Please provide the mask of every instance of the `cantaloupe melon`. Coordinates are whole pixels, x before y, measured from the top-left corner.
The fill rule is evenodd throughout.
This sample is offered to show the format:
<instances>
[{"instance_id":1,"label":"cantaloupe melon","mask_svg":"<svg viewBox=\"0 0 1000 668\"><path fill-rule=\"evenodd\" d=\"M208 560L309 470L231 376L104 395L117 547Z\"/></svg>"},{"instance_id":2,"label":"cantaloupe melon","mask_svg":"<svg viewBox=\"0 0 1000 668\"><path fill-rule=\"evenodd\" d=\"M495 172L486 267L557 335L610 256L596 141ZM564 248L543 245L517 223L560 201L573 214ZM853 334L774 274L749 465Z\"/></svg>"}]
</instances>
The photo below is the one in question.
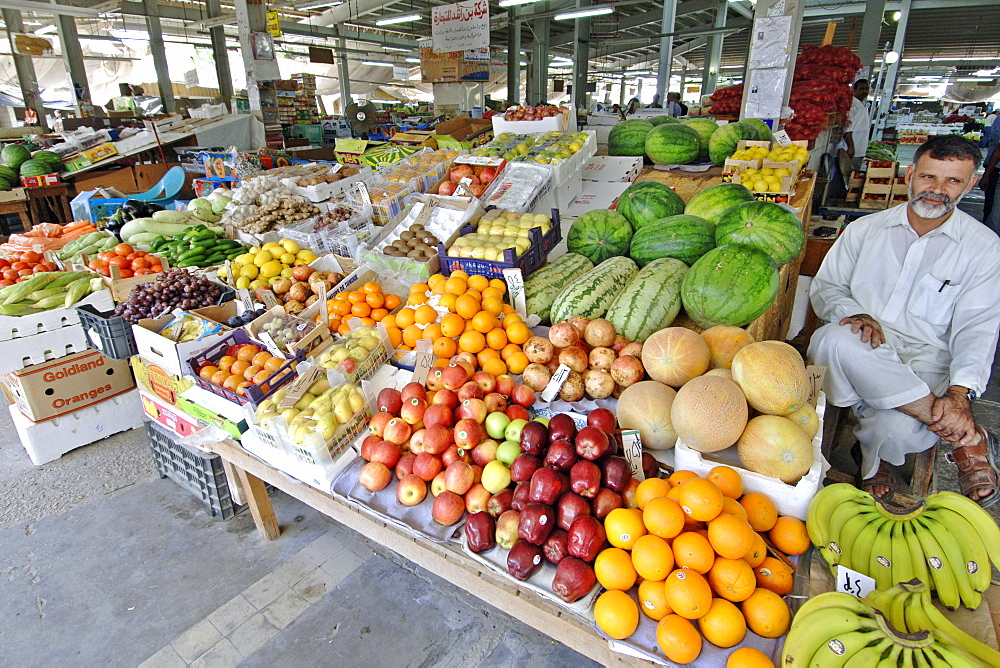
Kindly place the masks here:
<instances>
[{"instance_id":1,"label":"cantaloupe melon","mask_svg":"<svg viewBox=\"0 0 1000 668\"><path fill-rule=\"evenodd\" d=\"M677 437L671 422L671 409L676 393L674 389L656 381L643 381L627 387L619 397L617 408L618 421L622 429L635 429L639 431L643 447L650 450L666 450L674 447Z\"/></svg>"},{"instance_id":2,"label":"cantaloupe melon","mask_svg":"<svg viewBox=\"0 0 1000 668\"><path fill-rule=\"evenodd\" d=\"M715 368L708 371L703 375L717 376L724 378L731 381L733 380L732 370L728 368Z\"/></svg>"},{"instance_id":3,"label":"cantaloupe melon","mask_svg":"<svg viewBox=\"0 0 1000 668\"><path fill-rule=\"evenodd\" d=\"M716 325L702 332L701 335L708 345L711 353L711 362L713 367L727 369L731 368L733 358L738 351L747 345L755 342L755 338L742 328L729 325Z\"/></svg>"},{"instance_id":4,"label":"cantaloupe melon","mask_svg":"<svg viewBox=\"0 0 1000 668\"><path fill-rule=\"evenodd\" d=\"M682 327L667 327L652 334L643 344L642 355L643 366L650 378L678 389L691 379L703 375L710 367L710 351L707 343L695 331Z\"/></svg>"},{"instance_id":5,"label":"cantaloupe melon","mask_svg":"<svg viewBox=\"0 0 1000 668\"><path fill-rule=\"evenodd\" d=\"M814 438L820 427L820 423L818 415L815 409L807 401L799 408L785 416L802 428L810 439Z\"/></svg>"},{"instance_id":6,"label":"cantaloupe melon","mask_svg":"<svg viewBox=\"0 0 1000 668\"><path fill-rule=\"evenodd\" d=\"M802 406L808 399L810 388L804 363L799 353L791 346L783 342L765 341L750 344L741 349L733 358L732 369L734 380L743 391L750 406L762 413L776 415L787 415Z\"/></svg>"},{"instance_id":7,"label":"cantaloupe melon","mask_svg":"<svg viewBox=\"0 0 1000 668\"><path fill-rule=\"evenodd\" d=\"M771 415L760 415L750 420L737 443L737 450L741 463L746 469L760 474L779 479L788 484L794 484L809 471L813 462L813 446L805 431L786 417Z\"/></svg>"},{"instance_id":8,"label":"cantaloupe melon","mask_svg":"<svg viewBox=\"0 0 1000 668\"><path fill-rule=\"evenodd\" d=\"M688 447L703 453L715 452L732 446L742 434L748 419L748 406L740 388L732 381L713 375L706 375L691 380L678 390L671 409L671 419L675 431Z\"/></svg>"}]
</instances>

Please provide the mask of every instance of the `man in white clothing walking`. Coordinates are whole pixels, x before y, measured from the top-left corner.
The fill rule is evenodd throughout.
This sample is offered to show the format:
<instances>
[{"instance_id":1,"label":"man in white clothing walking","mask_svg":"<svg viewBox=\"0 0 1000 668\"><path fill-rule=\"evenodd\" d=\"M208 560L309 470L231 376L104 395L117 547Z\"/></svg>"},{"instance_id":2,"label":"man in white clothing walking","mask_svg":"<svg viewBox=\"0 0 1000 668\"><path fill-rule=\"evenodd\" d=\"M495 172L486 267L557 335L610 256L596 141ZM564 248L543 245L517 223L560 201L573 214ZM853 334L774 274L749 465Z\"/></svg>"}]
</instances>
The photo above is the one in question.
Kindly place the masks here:
<instances>
[{"instance_id":1,"label":"man in white clothing walking","mask_svg":"<svg viewBox=\"0 0 1000 668\"><path fill-rule=\"evenodd\" d=\"M991 230L955 207L975 184L982 153L975 143L956 134L935 136L919 148L906 172L910 202L858 219L847 227L826 257L811 286L810 297L815 312L827 323L813 334L808 356L828 369L824 388L832 405L852 407L860 423L856 431L863 455L859 486L879 498L891 498L893 487L892 465L903 465L905 455L927 450L939 439L951 443L962 493L986 507L1000 500L1000 448L995 437L974 422L970 403L987 386L1000 328L1000 239Z\"/></svg>"}]
</instances>

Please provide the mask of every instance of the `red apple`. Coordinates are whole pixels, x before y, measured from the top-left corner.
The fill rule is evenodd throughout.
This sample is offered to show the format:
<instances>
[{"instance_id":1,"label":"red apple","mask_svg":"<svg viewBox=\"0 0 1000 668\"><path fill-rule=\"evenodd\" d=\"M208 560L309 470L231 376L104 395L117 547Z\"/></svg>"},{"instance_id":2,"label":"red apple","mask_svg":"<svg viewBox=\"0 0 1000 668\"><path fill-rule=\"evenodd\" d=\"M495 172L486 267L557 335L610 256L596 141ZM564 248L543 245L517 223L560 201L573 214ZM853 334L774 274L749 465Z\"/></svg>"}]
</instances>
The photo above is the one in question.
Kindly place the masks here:
<instances>
[{"instance_id":1,"label":"red apple","mask_svg":"<svg viewBox=\"0 0 1000 668\"><path fill-rule=\"evenodd\" d=\"M393 415L386 412L378 412L370 419L368 429L370 433L380 438L383 438L384 430L385 427L388 422L393 419Z\"/></svg>"},{"instance_id":2,"label":"red apple","mask_svg":"<svg viewBox=\"0 0 1000 668\"><path fill-rule=\"evenodd\" d=\"M445 480L445 471L441 470L430 483L430 493L436 498L441 492L446 491L447 487Z\"/></svg>"},{"instance_id":3,"label":"red apple","mask_svg":"<svg viewBox=\"0 0 1000 668\"><path fill-rule=\"evenodd\" d=\"M361 457L367 461L371 461L371 451L373 446L383 440L382 438L373 434L369 434L362 442L360 453Z\"/></svg>"},{"instance_id":4,"label":"red apple","mask_svg":"<svg viewBox=\"0 0 1000 668\"><path fill-rule=\"evenodd\" d=\"M391 480L392 475L388 467L384 464L380 462L369 462L364 465L359 473L359 483L371 492L377 492L385 488Z\"/></svg>"},{"instance_id":5,"label":"red apple","mask_svg":"<svg viewBox=\"0 0 1000 668\"><path fill-rule=\"evenodd\" d=\"M580 460L575 463L570 470L570 489L574 492L584 497L592 499L596 497L600 490L601 478L602 472L598 465L593 462L586 460Z\"/></svg>"},{"instance_id":6,"label":"red apple","mask_svg":"<svg viewBox=\"0 0 1000 668\"><path fill-rule=\"evenodd\" d=\"M482 480L482 476L484 468L482 466L473 463L472 466L474 474L474 484L479 484Z\"/></svg>"},{"instance_id":7,"label":"red apple","mask_svg":"<svg viewBox=\"0 0 1000 668\"><path fill-rule=\"evenodd\" d=\"M471 488L474 483L474 473L470 464L462 461L455 461L448 466L445 470L445 483L448 490L460 495L464 495Z\"/></svg>"},{"instance_id":8,"label":"red apple","mask_svg":"<svg viewBox=\"0 0 1000 668\"><path fill-rule=\"evenodd\" d=\"M557 522L558 526L568 531L576 518L585 515L591 515L591 507L589 502L581 496L573 492L566 492L559 498L557 508Z\"/></svg>"},{"instance_id":9,"label":"red apple","mask_svg":"<svg viewBox=\"0 0 1000 668\"><path fill-rule=\"evenodd\" d=\"M425 433L423 439L423 443L424 451L432 455L441 455L448 447L454 443L451 430L441 425L435 425L430 427L425 428Z\"/></svg>"},{"instance_id":10,"label":"red apple","mask_svg":"<svg viewBox=\"0 0 1000 668\"><path fill-rule=\"evenodd\" d=\"M427 400L427 390L422 384L415 382L411 382L404 386L400 392L401 397L404 402L411 397L418 397Z\"/></svg>"},{"instance_id":11,"label":"red apple","mask_svg":"<svg viewBox=\"0 0 1000 668\"><path fill-rule=\"evenodd\" d=\"M636 478L630 478L630 479L622 493L624 504L626 508L638 508L636 493L637 489L640 483Z\"/></svg>"},{"instance_id":12,"label":"red apple","mask_svg":"<svg viewBox=\"0 0 1000 668\"><path fill-rule=\"evenodd\" d=\"M427 404L424 398L418 397L412 397L403 403L402 407L399 413L403 420L412 425L422 421L425 412L427 408Z\"/></svg>"},{"instance_id":13,"label":"red apple","mask_svg":"<svg viewBox=\"0 0 1000 668\"><path fill-rule=\"evenodd\" d=\"M494 439L487 439L480 442L472 451L472 460L478 465L484 467L491 461L495 460L497 451L499 445Z\"/></svg>"},{"instance_id":14,"label":"red apple","mask_svg":"<svg viewBox=\"0 0 1000 668\"><path fill-rule=\"evenodd\" d=\"M460 387L457 393L460 400L471 399L469 398L482 399L485 395L483 389L479 384L474 381L470 380Z\"/></svg>"},{"instance_id":15,"label":"red apple","mask_svg":"<svg viewBox=\"0 0 1000 668\"><path fill-rule=\"evenodd\" d=\"M467 370L470 376L474 373L478 363L476 355L470 352L463 351L458 353L451 358L450 363L461 363Z\"/></svg>"},{"instance_id":16,"label":"red apple","mask_svg":"<svg viewBox=\"0 0 1000 668\"><path fill-rule=\"evenodd\" d=\"M391 469L397 464L402 454L399 446L387 440L382 440L371 449L371 461L375 462L379 462Z\"/></svg>"},{"instance_id":17,"label":"red apple","mask_svg":"<svg viewBox=\"0 0 1000 668\"><path fill-rule=\"evenodd\" d=\"M463 498L457 494L449 491L444 491L439 496L434 499L432 510L432 517L436 522L445 526L451 526L457 523L461 519L465 512L465 502Z\"/></svg>"},{"instance_id":18,"label":"red apple","mask_svg":"<svg viewBox=\"0 0 1000 668\"><path fill-rule=\"evenodd\" d=\"M415 455L419 454L425 450L424 445L424 437L426 433L426 429L424 427L413 432L409 440L408 445L409 451Z\"/></svg>"},{"instance_id":19,"label":"red apple","mask_svg":"<svg viewBox=\"0 0 1000 668\"><path fill-rule=\"evenodd\" d=\"M496 378L494 377L486 371L476 371L469 379L477 384L482 388L484 395L494 392L496 385Z\"/></svg>"},{"instance_id":20,"label":"red apple","mask_svg":"<svg viewBox=\"0 0 1000 668\"><path fill-rule=\"evenodd\" d=\"M399 415L403 403L400 391L393 388L384 388L379 393L377 397L377 407L380 412L386 412L394 415Z\"/></svg>"},{"instance_id":21,"label":"red apple","mask_svg":"<svg viewBox=\"0 0 1000 668\"><path fill-rule=\"evenodd\" d=\"M454 415L458 419L472 419L478 423L482 424L489 412L485 402L481 399L470 398L463 400L456 410Z\"/></svg>"},{"instance_id":22,"label":"red apple","mask_svg":"<svg viewBox=\"0 0 1000 668\"><path fill-rule=\"evenodd\" d=\"M510 469L511 481L517 483L525 482L529 481L537 469L543 465L537 456L527 453L522 453L515 458L511 465Z\"/></svg>"},{"instance_id":23,"label":"red apple","mask_svg":"<svg viewBox=\"0 0 1000 668\"><path fill-rule=\"evenodd\" d=\"M592 503L592 509L595 517L600 520L603 520L611 510L623 507L623 502L622 497L616 492L608 488L601 488L597 493Z\"/></svg>"},{"instance_id":24,"label":"red apple","mask_svg":"<svg viewBox=\"0 0 1000 668\"><path fill-rule=\"evenodd\" d=\"M437 425L445 427L451 427L453 423L453 416L452 409L443 404L435 404L428 407L423 415L423 422L426 428Z\"/></svg>"},{"instance_id":25,"label":"red apple","mask_svg":"<svg viewBox=\"0 0 1000 668\"><path fill-rule=\"evenodd\" d=\"M584 459L592 461L599 459L609 452L610 446L608 433L595 427L588 426L579 431L575 439L575 446L578 455Z\"/></svg>"},{"instance_id":26,"label":"red apple","mask_svg":"<svg viewBox=\"0 0 1000 668\"><path fill-rule=\"evenodd\" d=\"M411 452L409 453L404 453L400 458L395 467L395 477L399 480L404 476L412 473L413 465L417 455Z\"/></svg>"},{"instance_id":27,"label":"red apple","mask_svg":"<svg viewBox=\"0 0 1000 668\"><path fill-rule=\"evenodd\" d=\"M435 393L431 403L434 405L443 405L450 409L453 412L460 402L457 395L454 391L446 389L440 389Z\"/></svg>"},{"instance_id":28,"label":"red apple","mask_svg":"<svg viewBox=\"0 0 1000 668\"><path fill-rule=\"evenodd\" d=\"M515 380L510 374L504 374L496 377L496 392L509 398L515 385Z\"/></svg>"},{"instance_id":29,"label":"red apple","mask_svg":"<svg viewBox=\"0 0 1000 668\"><path fill-rule=\"evenodd\" d=\"M417 475L411 474L405 476L397 482L397 500L401 505L408 506L415 506L421 503L427 495L427 482Z\"/></svg>"},{"instance_id":30,"label":"red apple","mask_svg":"<svg viewBox=\"0 0 1000 668\"><path fill-rule=\"evenodd\" d=\"M470 375L465 368L457 363L453 363L443 369L442 374L442 384L445 389L456 391L466 383Z\"/></svg>"},{"instance_id":31,"label":"red apple","mask_svg":"<svg viewBox=\"0 0 1000 668\"><path fill-rule=\"evenodd\" d=\"M430 369L427 375L426 382L426 386L428 390L437 391L441 390L444 386L443 381L443 373L444 369L440 367L435 367Z\"/></svg>"},{"instance_id":32,"label":"red apple","mask_svg":"<svg viewBox=\"0 0 1000 668\"><path fill-rule=\"evenodd\" d=\"M494 518L498 518L502 514L511 508L511 504L513 497L513 490L508 488L492 496L487 505L487 510Z\"/></svg>"},{"instance_id":33,"label":"red apple","mask_svg":"<svg viewBox=\"0 0 1000 668\"><path fill-rule=\"evenodd\" d=\"M441 460L437 457L426 452L416 456L413 466L413 473L426 482L430 482L443 468Z\"/></svg>"},{"instance_id":34,"label":"red apple","mask_svg":"<svg viewBox=\"0 0 1000 668\"><path fill-rule=\"evenodd\" d=\"M466 511L471 514L479 512L486 512L488 504L492 495L489 492L481 483L475 483L465 494Z\"/></svg>"},{"instance_id":35,"label":"red apple","mask_svg":"<svg viewBox=\"0 0 1000 668\"><path fill-rule=\"evenodd\" d=\"M515 404L508 407L505 413L510 420L513 421L518 419L522 419L526 421L530 421L530 415L525 407L517 404Z\"/></svg>"},{"instance_id":36,"label":"red apple","mask_svg":"<svg viewBox=\"0 0 1000 668\"><path fill-rule=\"evenodd\" d=\"M512 392L511 399L517 404L526 408L532 406L535 401L535 391L525 385L516 385Z\"/></svg>"},{"instance_id":37,"label":"red apple","mask_svg":"<svg viewBox=\"0 0 1000 668\"><path fill-rule=\"evenodd\" d=\"M588 426L596 427L608 434L614 434L617 428L617 420L614 412L606 408L597 408L589 413L587 421Z\"/></svg>"},{"instance_id":38,"label":"red apple","mask_svg":"<svg viewBox=\"0 0 1000 668\"><path fill-rule=\"evenodd\" d=\"M458 447L470 450L478 445L481 440L486 436L485 431L480 423L470 418L463 418L456 423L454 434L455 443Z\"/></svg>"},{"instance_id":39,"label":"red apple","mask_svg":"<svg viewBox=\"0 0 1000 668\"><path fill-rule=\"evenodd\" d=\"M506 398L497 392L491 392L484 397L484 402L486 405L489 413L498 412L504 412L508 406L508 402Z\"/></svg>"},{"instance_id":40,"label":"red apple","mask_svg":"<svg viewBox=\"0 0 1000 668\"><path fill-rule=\"evenodd\" d=\"M411 426L401 418L391 418L389 422L385 425L383 435L384 439L397 445L402 445L408 441L411 435Z\"/></svg>"},{"instance_id":41,"label":"red apple","mask_svg":"<svg viewBox=\"0 0 1000 668\"><path fill-rule=\"evenodd\" d=\"M572 417L565 413L558 413L551 418L548 424L550 441L563 440L573 442L577 433L577 427Z\"/></svg>"},{"instance_id":42,"label":"red apple","mask_svg":"<svg viewBox=\"0 0 1000 668\"><path fill-rule=\"evenodd\" d=\"M446 468L452 463L456 461L462 461L467 463L471 463L471 456L468 450L462 449L455 445L450 445L441 455L442 465Z\"/></svg>"}]
</instances>

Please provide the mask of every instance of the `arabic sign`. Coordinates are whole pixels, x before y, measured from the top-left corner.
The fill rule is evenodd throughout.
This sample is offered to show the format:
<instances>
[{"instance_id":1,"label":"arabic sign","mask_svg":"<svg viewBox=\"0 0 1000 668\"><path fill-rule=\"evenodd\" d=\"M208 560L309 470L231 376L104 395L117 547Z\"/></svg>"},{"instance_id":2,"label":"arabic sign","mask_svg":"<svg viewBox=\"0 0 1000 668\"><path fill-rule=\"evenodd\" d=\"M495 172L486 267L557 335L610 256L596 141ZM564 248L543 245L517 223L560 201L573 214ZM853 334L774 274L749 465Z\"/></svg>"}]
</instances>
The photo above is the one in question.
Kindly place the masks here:
<instances>
[{"instance_id":1,"label":"arabic sign","mask_svg":"<svg viewBox=\"0 0 1000 668\"><path fill-rule=\"evenodd\" d=\"M280 15L278 11L271 10L266 13L266 30L274 37L281 37L282 33L280 25Z\"/></svg>"},{"instance_id":2,"label":"arabic sign","mask_svg":"<svg viewBox=\"0 0 1000 668\"><path fill-rule=\"evenodd\" d=\"M433 51L437 53L472 50L489 46L489 7L488 0L472 0L465 2L432 7L432 29Z\"/></svg>"}]
</instances>

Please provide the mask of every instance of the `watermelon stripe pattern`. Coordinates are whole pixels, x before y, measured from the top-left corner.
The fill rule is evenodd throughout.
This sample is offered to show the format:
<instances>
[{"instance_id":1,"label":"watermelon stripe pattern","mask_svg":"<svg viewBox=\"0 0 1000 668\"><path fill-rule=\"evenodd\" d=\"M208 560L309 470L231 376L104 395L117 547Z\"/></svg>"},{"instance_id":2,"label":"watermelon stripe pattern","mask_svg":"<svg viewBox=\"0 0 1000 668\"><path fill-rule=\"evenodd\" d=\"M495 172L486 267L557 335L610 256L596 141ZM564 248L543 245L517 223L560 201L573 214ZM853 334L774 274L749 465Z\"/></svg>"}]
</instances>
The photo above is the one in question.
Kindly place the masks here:
<instances>
[{"instance_id":1,"label":"watermelon stripe pattern","mask_svg":"<svg viewBox=\"0 0 1000 668\"><path fill-rule=\"evenodd\" d=\"M608 154L612 156L626 156L639 157L644 156L644 149L646 137L654 129L652 123L639 119L635 119L622 122L614 126L608 136Z\"/></svg>"},{"instance_id":2,"label":"watermelon stripe pattern","mask_svg":"<svg viewBox=\"0 0 1000 668\"><path fill-rule=\"evenodd\" d=\"M738 205L725 213L717 225L715 232L717 245L737 243L750 245L767 253L779 267L798 257L805 245L805 237L803 225L798 217L790 208L774 203L755 201Z\"/></svg>"},{"instance_id":3,"label":"watermelon stripe pattern","mask_svg":"<svg viewBox=\"0 0 1000 668\"><path fill-rule=\"evenodd\" d=\"M633 230L637 231L649 223L666 217L683 213L685 204L682 198L668 186L654 181L642 181L629 186L618 199L616 210L628 220Z\"/></svg>"},{"instance_id":4,"label":"watermelon stripe pattern","mask_svg":"<svg viewBox=\"0 0 1000 668\"><path fill-rule=\"evenodd\" d=\"M569 251L583 255L596 265L612 257L627 255L632 235L632 228L628 220L619 212L610 210L598 210L585 213L573 222L567 235L567 246Z\"/></svg>"},{"instance_id":5,"label":"watermelon stripe pattern","mask_svg":"<svg viewBox=\"0 0 1000 668\"><path fill-rule=\"evenodd\" d=\"M551 322L560 322L575 316L581 316L593 319L603 317L618 295L637 272L638 268L632 260L626 257L613 257L600 264L592 270L575 279L560 292L552 305L551 314Z\"/></svg>"},{"instance_id":6,"label":"watermelon stripe pattern","mask_svg":"<svg viewBox=\"0 0 1000 668\"><path fill-rule=\"evenodd\" d=\"M741 122L737 122L721 126L711 137L709 143L709 152L711 161L716 165L721 166L737 149L737 145L740 140L757 140L760 136L757 128L749 124Z\"/></svg>"},{"instance_id":7,"label":"watermelon stripe pattern","mask_svg":"<svg viewBox=\"0 0 1000 668\"><path fill-rule=\"evenodd\" d=\"M689 266L707 252L716 246L716 234L713 224L695 216L681 214L664 218L642 228L633 236L629 256L642 268L661 258L672 258L680 261Z\"/></svg>"},{"instance_id":8,"label":"watermelon stripe pattern","mask_svg":"<svg viewBox=\"0 0 1000 668\"><path fill-rule=\"evenodd\" d=\"M678 260L665 258L652 261L632 278L612 304L605 317L613 324L617 332L631 341L643 342L655 332L671 325L682 307L680 294L682 281L688 270L687 265Z\"/></svg>"},{"instance_id":9,"label":"watermelon stripe pattern","mask_svg":"<svg viewBox=\"0 0 1000 668\"><path fill-rule=\"evenodd\" d=\"M697 260L685 276L682 285L681 297L685 311L698 326L706 328L721 324L737 326L746 325L764 313L770 306L778 294L779 284L778 268L767 254L755 247L739 244L730 244L713 249Z\"/></svg>"},{"instance_id":10,"label":"watermelon stripe pattern","mask_svg":"<svg viewBox=\"0 0 1000 668\"><path fill-rule=\"evenodd\" d=\"M697 158L701 148L701 140L697 131L680 123L668 123L655 128L646 136L645 145L646 156L655 164L665 165L674 164L687 164Z\"/></svg>"},{"instance_id":11,"label":"watermelon stripe pattern","mask_svg":"<svg viewBox=\"0 0 1000 668\"><path fill-rule=\"evenodd\" d=\"M567 253L534 272L525 281L525 305L527 314L537 315L544 324L549 322L552 305L556 297L568 283L594 268L594 264L584 256L574 253Z\"/></svg>"},{"instance_id":12,"label":"watermelon stripe pattern","mask_svg":"<svg viewBox=\"0 0 1000 668\"><path fill-rule=\"evenodd\" d=\"M728 210L742 203L755 201L752 192L743 185L730 183L722 183L708 188L698 193L689 200L685 208L684 213L702 218L716 225Z\"/></svg>"}]
</instances>

